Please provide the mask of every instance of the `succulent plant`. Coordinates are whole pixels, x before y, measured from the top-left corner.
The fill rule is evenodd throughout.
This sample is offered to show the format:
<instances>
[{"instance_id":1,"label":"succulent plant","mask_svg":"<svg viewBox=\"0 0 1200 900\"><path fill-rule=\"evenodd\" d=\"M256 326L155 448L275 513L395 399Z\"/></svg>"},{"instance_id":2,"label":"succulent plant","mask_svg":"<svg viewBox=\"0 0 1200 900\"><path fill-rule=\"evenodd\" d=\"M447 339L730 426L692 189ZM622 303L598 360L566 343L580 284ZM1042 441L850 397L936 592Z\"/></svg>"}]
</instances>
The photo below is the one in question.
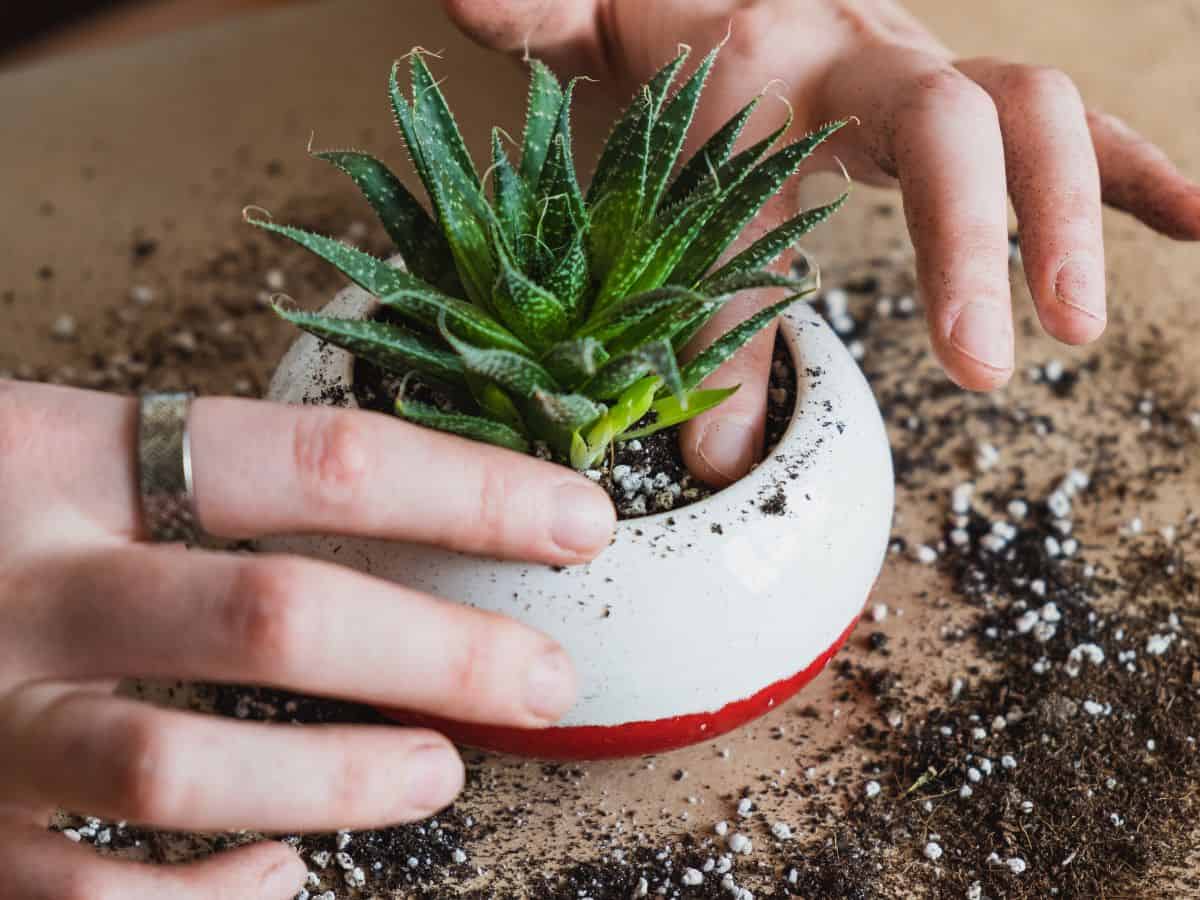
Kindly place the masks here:
<instances>
[{"instance_id":1,"label":"succulent plant","mask_svg":"<svg viewBox=\"0 0 1200 900\"><path fill-rule=\"evenodd\" d=\"M398 85L399 62L391 69L390 99L412 163L431 200L431 214L379 160L354 150L315 153L350 176L377 213L405 263L402 268L326 237L247 214L253 224L289 238L331 263L392 311L392 321L363 321L329 317L276 305L279 315L315 336L393 373L412 373L447 390L454 403L444 406L415 401L402 383L394 411L413 422L526 452L542 443L558 459L581 469L596 465L614 441L633 439L680 423L718 405L737 388L700 389L701 381L813 285L763 269L846 200L799 213L710 272L714 263L806 157L845 122L834 122L768 155L791 125L791 113L769 136L735 155L732 148L762 95L749 101L671 177L717 49L668 97L688 54L685 48L638 91L611 130L586 193L580 185L573 158L570 117L575 78L564 89L546 65L533 59L520 161L511 161L501 129L492 130L492 165L480 176L421 51L410 52L411 98ZM753 288L787 288L790 295L745 319L685 364L676 354L732 295Z\"/></svg>"}]
</instances>

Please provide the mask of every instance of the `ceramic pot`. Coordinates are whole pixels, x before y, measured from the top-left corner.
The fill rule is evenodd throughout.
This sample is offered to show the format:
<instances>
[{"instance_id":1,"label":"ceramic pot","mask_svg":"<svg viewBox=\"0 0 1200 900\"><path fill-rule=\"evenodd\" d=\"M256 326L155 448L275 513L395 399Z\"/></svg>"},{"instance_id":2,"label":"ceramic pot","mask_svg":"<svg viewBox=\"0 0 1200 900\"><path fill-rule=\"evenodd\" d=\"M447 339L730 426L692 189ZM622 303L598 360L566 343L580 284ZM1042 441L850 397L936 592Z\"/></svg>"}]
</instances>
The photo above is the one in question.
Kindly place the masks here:
<instances>
[{"instance_id":1,"label":"ceramic pot","mask_svg":"<svg viewBox=\"0 0 1200 900\"><path fill-rule=\"evenodd\" d=\"M890 452L879 409L858 365L819 315L801 301L781 317L781 333L797 366L797 397L794 417L774 452L745 478L700 502L669 512L618 522L613 545L590 564L566 569L478 558L426 546L329 536L277 538L262 542L265 549L325 559L440 596L511 616L556 638L570 655L580 677L577 703L556 727L540 730L489 727L397 712L399 720L431 726L466 745L549 758L601 758L655 753L712 738L770 710L810 681L844 642L862 610L885 556L893 507L893 478ZM352 386L353 357L306 334L299 337L278 366L268 397L284 403L318 403L335 393L353 406ZM327 315L364 318L374 314L378 300L354 287L342 291L324 310ZM783 493L782 513L766 514L763 501Z\"/></svg>"}]
</instances>

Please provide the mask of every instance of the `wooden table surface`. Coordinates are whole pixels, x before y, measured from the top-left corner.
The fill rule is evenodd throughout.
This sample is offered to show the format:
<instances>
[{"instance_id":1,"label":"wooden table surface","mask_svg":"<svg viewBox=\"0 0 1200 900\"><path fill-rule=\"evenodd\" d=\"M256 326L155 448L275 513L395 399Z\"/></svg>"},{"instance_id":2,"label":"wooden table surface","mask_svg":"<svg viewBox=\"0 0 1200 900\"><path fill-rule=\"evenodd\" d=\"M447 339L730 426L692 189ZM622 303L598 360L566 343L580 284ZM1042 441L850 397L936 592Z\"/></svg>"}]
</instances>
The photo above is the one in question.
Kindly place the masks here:
<instances>
[{"instance_id":1,"label":"wooden table surface","mask_svg":"<svg viewBox=\"0 0 1200 900\"><path fill-rule=\"evenodd\" d=\"M353 190L304 154L312 131L318 146L360 145L405 168L383 90L389 62L415 44L443 51L438 70L471 147L481 155L491 122L519 123L523 108L523 73L463 40L429 3L354 0L298 5L165 36L118 51L80 52L0 74L0 191L7 220L0 257L0 371L78 382L130 339L153 349L160 331L201 295L220 255L241 253L246 236L239 212L249 202L275 210L343 209L351 219L365 216ZM1200 174L1200 3L1191 0L1133 4L1109 0L1014 0L998 5L916 0L908 4L965 55L989 53L1066 68L1092 102L1118 114L1161 144L1188 171ZM670 755L651 770L642 760L590 766L571 794L577 804L631 810L651 835L701 834L729 814L728 799L764 772L805 767L823 753L828 768L860 764L866 756L851 737L878 713L868 699L840 697L842 689L826 673L794 704L725 739ZM1121 215L1109 214L1105 224L1113 314L1101 353L1112 351L1118 336L1158 335L1181 382L1196 383L1200 354L1193 336L1200 330L1200 250L1154 237ZM970 646L938 641L943 626L965 620L966 612L942 602L949 585L938 572L897 557L887 562L877 596L906 613L879 626L891 638L891 665L918 686L935 684L972 663ZM581 837L569 826L573 808L552 805L562 790L557 781L518 777L538 770L518 760L486 759L474 764L479 785L465 803L479 814L522 802L529 812L519 833L497 835L477 862L524 854L534 872L540 858L571 853ZM810 245L834 275L873 257L890 255L906 268L910 251L899 216L881 217L874 210L896 197L861 189L845 212ZM173 372L155 369L156 384L182 380L210 390L256 390L292 335L266 319L254 325L254 352L232 358L228 366L176 354ZM970 474L961 468L924 477L899 493L895 532L913 542L935 538L945 510L944 488ZM1076 441L1091 412L1080 402L1064 400L1054 408L1060 431L1027 466L1026 479L1041 486L1086 454ZM1060 348L1038 334L1027 293L1018 280L1018 370L1056 357L1071 369L1095 350ZM1200 504L1197 470L1182 467L1142 516L1157 528ZM1101 561L1115 546L1116 529L1127 509L1104 506L1083 526ZM808 750L772 741L772 732L809 704L819 710ZM603 125L584 108L577 117L578 158L591 159ZM1103 370L1102 393L1136 392L1135 368ZM130 313L130 287L150 283L164 302ZM913 321L896 330L896 340L915 354L925 347L922 328ZM330 290L298 278L288 289L305 304L317 304ZM1033 402L1035 387L1019 376L997 403ZM52 324L66 314L75 326L69 340L55 339ZM157 246L147 261L135 249L149 235ZM973 420L964 422L964 441L985 433ZM865 652L859 640L845 653L860 660ZM690 774L682 784L668 776L679 769ZM263 284L245 285L251 303ZM684 799L703 784L697 805Z\"/></svg>"}]
</instances>

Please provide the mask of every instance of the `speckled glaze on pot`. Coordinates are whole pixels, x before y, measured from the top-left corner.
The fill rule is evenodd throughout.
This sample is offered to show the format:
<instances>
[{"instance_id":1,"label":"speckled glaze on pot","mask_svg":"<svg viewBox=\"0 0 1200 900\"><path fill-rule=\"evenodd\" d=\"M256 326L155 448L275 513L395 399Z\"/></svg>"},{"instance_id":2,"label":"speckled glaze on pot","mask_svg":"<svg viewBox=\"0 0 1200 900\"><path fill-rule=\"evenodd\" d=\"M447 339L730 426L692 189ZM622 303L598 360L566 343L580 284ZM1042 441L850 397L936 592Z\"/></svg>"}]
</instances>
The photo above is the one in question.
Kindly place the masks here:
<instances>
[{"instance_id":1,"label":"speckled glaze on pot","mask_svg":"<svg viewBox=\"0 0 1200 900\"><path fill-rule=\"evenodd\" d=\"M697 503L670 512L618 522L614 544L589 565L565 569L476 558L435 548L366 539L327 536L274 538L260 542L264 549L330 560L446 598L508 615L554 636L573 658L581 684L578 701L557 727L538 731L470 725L397 712L397 718L436 726L461 742L486 748L555 758L595 758L653 753L711 738L762 714L813 678L845 639L865 603L886 552L893 506L893 478L890 452L880 412L859 367L819 315L801 301L781 316L781 332L797 366L797 396L794 417L772 455L741 481ZM353 357L306 334L299 337L282 360L269 387L268 399L292 404L325 402L333 395L353 407ZM323 311L328 315L363 318L373 315L378 301L353 286L341 292ZM765 514L759 504L783 491L783 514Z\"/></svg>"}]
</instances>

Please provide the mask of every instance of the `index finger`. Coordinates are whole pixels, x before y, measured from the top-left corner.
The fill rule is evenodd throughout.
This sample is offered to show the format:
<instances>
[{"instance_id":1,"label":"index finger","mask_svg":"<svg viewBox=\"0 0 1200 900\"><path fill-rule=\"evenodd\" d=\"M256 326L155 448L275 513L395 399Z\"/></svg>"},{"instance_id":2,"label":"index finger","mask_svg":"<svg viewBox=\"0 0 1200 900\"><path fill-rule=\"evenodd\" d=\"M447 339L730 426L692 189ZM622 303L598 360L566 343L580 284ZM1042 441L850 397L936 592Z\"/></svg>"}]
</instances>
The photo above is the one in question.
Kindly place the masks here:
<instances>
[{"instance_id":1,"label":"index finger","mask_svg":"<svg viewBox=\"0 0 1200 900\"><path fill-rule=\"evenodd\" d=\"M466 552L559 564L585 561L609 543L615 523L615 510L604 491L568 468L495 447L440 433L377 413L318 407L292 407L260 401L226 398L198 398L192 405L189 422L194 487L200 522L208 533L229 538L321 532L436 544ZM136 401L107 394L31 385L24 401L59 424L46 423L30 454L34 477L53 478L67 499L85 504L102 527L130 538L144 535L137 499L136 450Z\"/></svg>"},{"instance_id":2,"label":"index finger","mask_svg":"<svg viewBox=\"0 0 1200 900\"><path fill-rule=\"evenodd\" d=\"M860 115L864 126L849 135L882 172L898 178L916 256L919 284L925 301L932 345L947 374L963 387L982 391L1006 384L1015 366L1008 266L1008 206L1003 143L996 106L983 89L939 57L915 50L874 46L839 63L827 78L824 109L840 115Z\"/></svg>"}]
</instances>

